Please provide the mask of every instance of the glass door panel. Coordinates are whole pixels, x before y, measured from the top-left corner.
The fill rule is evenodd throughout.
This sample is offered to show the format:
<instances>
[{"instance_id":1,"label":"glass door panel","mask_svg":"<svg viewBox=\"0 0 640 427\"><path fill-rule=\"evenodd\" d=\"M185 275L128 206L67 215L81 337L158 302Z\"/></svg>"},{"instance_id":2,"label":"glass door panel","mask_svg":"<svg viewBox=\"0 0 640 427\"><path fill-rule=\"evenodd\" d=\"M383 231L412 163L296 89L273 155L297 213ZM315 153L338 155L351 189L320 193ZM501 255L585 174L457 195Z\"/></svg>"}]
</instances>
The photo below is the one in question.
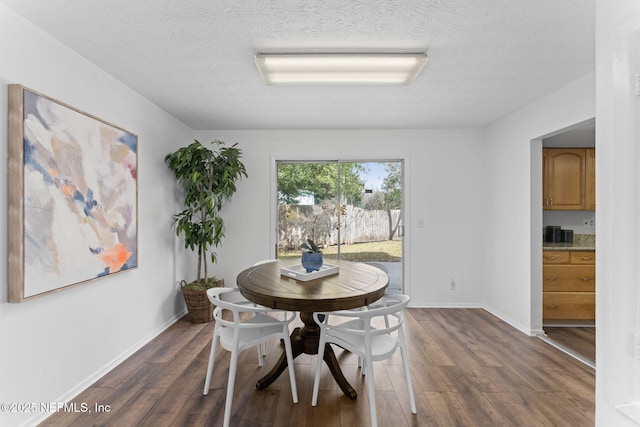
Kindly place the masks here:
<instances>
[{"instance_id":1,"label":"glass door panel","mask_svg":"<svg viewBox=\"0 0 640 427\"><path fill-rule=\"evenodd\" d=\"M340 162L342 198L340 222L341 235L340 248L341 259L371 263L387 270L390 279L389 291L402 292L402 270L404 225L403 224L402 162ZM358 176L361 192L356 196L354 176Z\"/></svg>"},{"instance_id":2,"label":"glass door panel","mask_svg":"<svg viewBox=\"0 0 640 427\"><path fill-rule=\"evenodd\" d=\"M301 257L300 244L309 238L322 248L324 260L339 259L371 263L386 270L390 277L389 289L392 293L402 291L403 228L403 165L401 161L350 162L277 162L278 196L278 229L277 258L297 258Z\"/></svg>"},{"instance_id":3,"label":"glass door panel","mask_svg":"<svg viewBox=\"0 0 640 427\"><path fill-rule=\"evenodd\" d=\"M338 197L338 162L277 162L278 194L278 225L277 258L299 258L301 253L300 246L307 239L311 239L318 245L323 246L324 259L337 258L337 240L335 236L337 228L337 221L335 213ZM333 247L333 251L325 250L329 247Z\"/></svg>"}]
</instances>

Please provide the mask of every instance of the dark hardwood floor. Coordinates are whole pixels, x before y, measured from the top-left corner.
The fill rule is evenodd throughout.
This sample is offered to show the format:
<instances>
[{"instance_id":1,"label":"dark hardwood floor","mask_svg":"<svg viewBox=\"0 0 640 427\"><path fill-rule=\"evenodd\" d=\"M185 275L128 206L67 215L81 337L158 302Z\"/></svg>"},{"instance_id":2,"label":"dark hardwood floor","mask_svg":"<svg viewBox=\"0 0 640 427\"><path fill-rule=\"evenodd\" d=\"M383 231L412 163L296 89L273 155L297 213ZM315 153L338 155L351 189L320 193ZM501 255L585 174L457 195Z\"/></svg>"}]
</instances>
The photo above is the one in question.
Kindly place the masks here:
<instances>
[{"instance_id":1,"label":"dark hardwood floor","mask_svg":"<svg viewBox=\"0 0 640 427\"><path fill-rule=\"evenodd\" d=\"M596 327L544 327L545 334L553 341L595 365L595 351Z\"/></svg>"},{"instance_id":2,"label":"dark hardwood floor","mask_svg":"<svg viewBox=\"0 0 640 427\"><path fill-rule=\"evenodd\" d=\"M406 319L406 332L410 347L411 369L418 414L411 414L398 352L392 359L374 364L379 426L593 426L595 415L595 373L593 369L535 337L526 336L482 309L408 309ZM205 397L202 393L213 324L193 324L182 319L79 395L74 402L87 404L92 413L56 413L40 425L45 426L221 426L230 353L221 350L213 375L211 392ZM315 356L302 355L294 361L300 402L293 405L286 372L267 389L258 392L254 383L270 369L280 355L280 343L272 342L263 368L258 367L255 350L247 350L240 355L231 422L232 426L310 426L349 427L369 425L368 403L363 379L358 370L355 356L338 349L336 353L347 378L358 392L359 397L354 402L343 395L325 368L317 408L310 405ZM93 410L96 404L110 409L103 412Z\"/></svg>"}]
</instances>

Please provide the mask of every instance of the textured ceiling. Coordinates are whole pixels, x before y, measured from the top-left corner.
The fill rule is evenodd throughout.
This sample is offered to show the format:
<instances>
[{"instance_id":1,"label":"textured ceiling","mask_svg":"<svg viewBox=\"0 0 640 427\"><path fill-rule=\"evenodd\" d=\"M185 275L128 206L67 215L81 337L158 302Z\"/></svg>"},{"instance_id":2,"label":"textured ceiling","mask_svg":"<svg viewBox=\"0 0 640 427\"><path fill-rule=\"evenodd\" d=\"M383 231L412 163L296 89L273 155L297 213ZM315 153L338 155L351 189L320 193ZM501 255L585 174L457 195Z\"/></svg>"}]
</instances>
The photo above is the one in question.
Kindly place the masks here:
<instances>
[{"instance_id":1,"label":"textured ceiling","mask_svg":"<svg viewBox=\"0 0 640 427\"><path fill-rule=\"evenodd\" d=\"M588 73L595 69L595 0L274 0L54 0L0 0L48 33L195 129L342 128L396 128L481 127ZM377 51L426 51L430 60L412 86L354 87L284 87L264 86L252 61L255 52L293 52L297 51L316 52Z\"/></svg>"}]
</instances>

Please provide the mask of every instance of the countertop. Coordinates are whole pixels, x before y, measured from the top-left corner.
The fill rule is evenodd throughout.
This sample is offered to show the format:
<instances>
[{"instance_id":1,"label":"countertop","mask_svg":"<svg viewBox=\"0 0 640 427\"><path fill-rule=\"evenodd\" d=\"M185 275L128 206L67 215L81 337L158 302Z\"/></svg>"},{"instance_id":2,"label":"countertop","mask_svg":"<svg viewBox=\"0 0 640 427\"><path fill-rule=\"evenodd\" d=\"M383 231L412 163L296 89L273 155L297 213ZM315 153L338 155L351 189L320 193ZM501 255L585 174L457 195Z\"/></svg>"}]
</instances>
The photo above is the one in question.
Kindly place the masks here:
<instances>
[{"instance_id":1,"label":"countertop","mask_svg":"<svg viewBox=\"0 0 640 427\"><path fill-rule=\"evenodd\" d=\"M543 242L543 250L548 251L570 250L573 251L595 251L595 245L576 245L572 243L551 243Z\"/></svg>"}]
</instances>

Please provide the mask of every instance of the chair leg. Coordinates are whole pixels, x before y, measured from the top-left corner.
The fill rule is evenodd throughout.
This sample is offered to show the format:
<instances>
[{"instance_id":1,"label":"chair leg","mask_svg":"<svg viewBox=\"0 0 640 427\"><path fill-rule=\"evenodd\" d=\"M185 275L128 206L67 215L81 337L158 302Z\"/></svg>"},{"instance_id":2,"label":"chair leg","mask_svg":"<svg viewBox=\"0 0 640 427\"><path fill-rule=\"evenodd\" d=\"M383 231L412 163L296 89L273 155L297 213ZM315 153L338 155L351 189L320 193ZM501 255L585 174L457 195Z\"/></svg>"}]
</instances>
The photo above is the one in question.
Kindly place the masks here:
<instances>
[{"instance_id":1,"label":"chair leg","mask_svg":"<svg viewBox=\"0 0 640 427\"><path fill-rule=\"evenodd\" d=\"M262 343L257 346L258 359L258 363L260 367L263 367L263 343Z\"/></svg>"},{"instance_id":2,"label":"chair leg","mask_svg":"<svg viewBox=\"0 0 640 427\"><path fill-rule=\"evenodd\" d=\"M325 344L326 338L323 332L321 332L318 348L318 352L316 360L316 369L315 373L313 389L312 398L312 406L317 406L317 400L319 387L320 375L324 356L325 348Z\"/></svg>"},{"instance_id":3,"label":"chair leg","mask_svg":"<svg viewBox=\"0 0 640 427\"><path fill-rule=\"evenodd\" d=\"M410 369L408 353L405 346L403 344L400 348L403 361L404 372L405 380L407 388L410 401L411 409L412 413L416 414L417 412L413 390Z\"/></svg>"},{"instance_id":4,"label":"chair leg","mask_svg":"<svg viewBox=\"0 0 640 427\"><path fill-rule=\"evenodd\" d=\"M237 350L233 350L231 353L230 367L229 372L226 397L225 404L225 408L223 426L225 427L229 427L230 421L232 402L233 395L235 383L235 379L237 368L237 361L238 354Z\"/></svg>"},{"instance_id":5,"label":"chair leg","mask_svg":"<svg viewBox=\"0 0 640 427\"><path fill-rule=\"evenodd\" d=\"M285 350L289 372L290 383L292 394L292 398L294 403L298 403L298 397L296 381L295 377L294 360L292 351L292 347L290 339L287 335L283 340L285 346Z\"/></svg>"},{"instance_id":6,"label":"chair leg","mask_svg":"<svg viewBox=\"0 0 640 427\"><path fill-rule=\"evenodd\" d=\"M205 383L203 393L203 395L207 395L210 389L211 378L214 366L215 360L215 354L217 346L217 342L219 338L216 334L216 330L214 329L209 359L207 371L205 379Z\"/></svg>"},{"instance_id":7,"label":"chair leg","mask_svg":"<svg viewBox=\"0 0 640 427\"><path fill-rule=\"evenodd\" d=\"M375 389L373 367L373 363L371 357L365 357L365 364L367 372L366 380L366 384L369 402L370 408L371 427L377 427L376 401L375 396Z\"/></svg>"}]
</instances>

